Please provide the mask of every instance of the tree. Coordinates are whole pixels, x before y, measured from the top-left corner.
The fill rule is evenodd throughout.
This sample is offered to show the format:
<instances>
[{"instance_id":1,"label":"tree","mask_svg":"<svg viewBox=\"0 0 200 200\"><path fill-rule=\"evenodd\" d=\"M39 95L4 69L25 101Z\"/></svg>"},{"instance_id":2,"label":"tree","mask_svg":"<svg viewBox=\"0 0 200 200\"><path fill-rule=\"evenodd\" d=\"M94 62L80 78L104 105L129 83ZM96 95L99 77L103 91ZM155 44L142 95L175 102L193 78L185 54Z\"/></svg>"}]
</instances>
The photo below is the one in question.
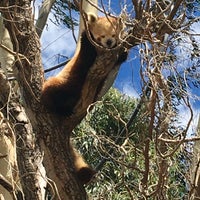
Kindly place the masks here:
<instances>
[{"instance_id":1,"label":"tree","mask_svg":"<svg viewBox=\"0 0 200 200\"><path fill-rule=\"evenodd\" d=\"M0 185L5 188L2 198L11 199L44 199L47 194L56 199L86 199L86 193L84 187L78 181L74 174L69 147L70 134L85 116L89 105L101 98L111 85L119 69L115 64L118 57L123 54L125 49L130 49L139 44L140 51L142 88L144 93L146 88L150 88L150 97L144 97L143 105L145 112L142 118L146 124L143 131L143 168L138 178L140 186L137 193L141 199L152 198L167 199L169 192L168 187L169 179L168 179L170 163L173 157L187 141L192 141L200 138L186 138L193 116L193 112L190 102L189 87L198 86L199 82L198 68L199 62L199 47L194 33L191 32L191 26L199 20L196 13L199 1L188 2L183 0L171 1L130 1L124 8L121 18L122 23L126 26L126 33L123 37L121 46L111 51L101 51L92 69L88 74L83 87L82 95L76 107L76 111L70 118L60 119L46 112L40 102L40 95L43 82L43 69L41 61L39 37L46 21L49 12L55 1L46 0L42 5L49 5L47 11L39 14L44 14L43 20L37 22L37 33L34 27L31 4L31 0L23 0L14 1L1 0L0 9L3 19L2 30L7 30L12 41L7 44L2 43L1 48L6 54L4 61L8 61L7 56L14 61L12 68L14 79L9 77L8 68L6 62L2 63L0 78L1 91L0 95L1 115L1 124L0 129L2 134L1 141L2 146L0 160L8 168L4 174L1 167ZM188 111L189 115L186 127L177 126L178 105L183 105ZM186 38L190 49L187 59L187 66L184 68L185 62L180 62L179 50L176 46L184 44ZM155 148L153 154L156 159L157 176L151 175L151 157L152 144ZM104 5L99 5L102 12L106 14ZM77 6L79 2L75 1L73 6ZM149 182L150 178L154 182Z\"/></svg>"},{"instance_id":2,"label":"tree","mask_svg":"<svg viewBox=\"0 0 200 200\"><path fill-rule=\"evenodd\" d=\"M200 166L199 149L199 140L195 142L193 149L193 158L191 170L191 181L193 186L191 190L191 194L192 198L196 200L197 199L199 198L200 194L200 175L199 170ZM200 129L200 115L198 121L197 131L196 135L199 137Z\"/></svg>"},{"instance_id":3,"label":"tree","mask_svg":"<svg viewBox=\"0 0 200 200\"><path fill-rule=\"evenodd\" d=\"M144 198L142 192L140 191L142 182L145 175L145 164L146 154L144 145L147 137L148 137L148 122L144 117L145 113L145 109L141 108L139 112L136 111L140 102L134 100L129 97L122 95L118 91L111 89L105 96L102 101L97 102L92 112L88 114L86 118L74 132L74 141L78 147L88 160L94 165L96 169L100 170L92 184L88 185L87 190L91 195L93 199L140 199ZM191 155L187 147L184 145L167 159L171 164L167 167L168 172L168 176L165 181L167 197L169 199L180 198L184 198L189 194L188 185L189 179L187 178L188 170L190 166L189 158ZM148 159L150 171L148 173L149 178L146 184L149 185L146 192L151 192L153 193L147 198L151 199L160 198L161 196L156 190L154 194L152 190L156 188L156 184L160 174L160 169L158 167L159 156L157 152L157 143L152 140L150 142L149 153L150 155ZM132 116L131 112L137 113L137 117L132 118ZM125 124L126 130L123 132ZM131 126L129 125L131 119Z\"/></svg>"}]
</instances>

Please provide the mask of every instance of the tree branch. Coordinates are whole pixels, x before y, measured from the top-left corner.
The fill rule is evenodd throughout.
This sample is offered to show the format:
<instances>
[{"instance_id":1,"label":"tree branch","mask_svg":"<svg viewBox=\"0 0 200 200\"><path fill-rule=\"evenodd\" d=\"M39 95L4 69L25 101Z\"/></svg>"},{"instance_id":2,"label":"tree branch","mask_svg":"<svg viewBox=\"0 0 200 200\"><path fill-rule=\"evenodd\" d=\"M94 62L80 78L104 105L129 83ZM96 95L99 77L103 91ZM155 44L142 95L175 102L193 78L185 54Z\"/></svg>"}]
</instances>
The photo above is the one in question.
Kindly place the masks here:
<instances>
[{"instance_id":1,"label":"tree branch","mask_svg":"<svg viewBox=\"0 0 200 200\"><path fill-rule=\"evenodd\" d=\"M36 31L39 37L41 37L44 27L46 24L46 22L48 18L48 16L53 5L56 1L57 0L44 0L40 9L39 10L39 15L35 25L36 29Z\"/></svg>"},{"instance_id":2,"label":"tree branch","mask_svg":"<svg viewBox=\"0 0 200 200\"><path fill-rule=\"evenodd\" d=\"M0 185L1 185L7 190L11 193L12 193L14 189L12 185L5 177L0 174Z\"/></svg>"}]
</instances>

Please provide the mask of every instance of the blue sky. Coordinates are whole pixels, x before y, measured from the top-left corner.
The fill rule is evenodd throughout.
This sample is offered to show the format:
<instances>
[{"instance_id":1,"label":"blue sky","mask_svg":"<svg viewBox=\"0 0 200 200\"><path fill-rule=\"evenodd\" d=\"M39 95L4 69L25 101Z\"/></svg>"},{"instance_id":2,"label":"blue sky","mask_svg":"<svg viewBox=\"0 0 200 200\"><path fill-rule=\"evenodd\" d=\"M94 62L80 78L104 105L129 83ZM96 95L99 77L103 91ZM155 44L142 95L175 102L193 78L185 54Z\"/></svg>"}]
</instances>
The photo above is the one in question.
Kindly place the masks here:
<instances>
[{"instance_id":1,"label":"blue sky","mask_svg":"<svg viewBox=\"0 0 200 200\"><path fill-rule=\"evenodd\" d=\"M42 50L42 57L43 63L45 68L49 68L61 62L65 61L67 57L70 58L72 57L75 49L76 44L72 36L71 31L64 27L60 27L56 26L48 19L48 25L44 31L41 38ZM121 65L120 70L116 79L114 83L114 87L118 88L121 92L133 97L138 98L141 93L141 82L139 70L140 70L139 54L138 47L134 47L129 54L128 61ZM190 91L193 97L191 100L192 106L193 104L195 118L193 123L194 127L196 126L198 114L200 113L200 88L192 88ZM188 51L190 50L189 45L182 44L177 48L177 52L179 52L180 59L184 60L187 56ZM183 107L179 109L181 110L180 118L183 123L187 121L187 115L188 117L187 110ZM193 32L200 33L200 23L196 23L192 28ZM49 73L45 76L51 76L57 73L61 69L59 69ZM115 4L113 8L115 10L115 14L121 5ZM36 1L35 5L37 11L37 7L40 1ZM78 35L78 26L75 31L75 35ZM200 45L200 36L197 36L199 43ZM49 16L52 18L52 15Z\"/></svg>"}]
</instances>

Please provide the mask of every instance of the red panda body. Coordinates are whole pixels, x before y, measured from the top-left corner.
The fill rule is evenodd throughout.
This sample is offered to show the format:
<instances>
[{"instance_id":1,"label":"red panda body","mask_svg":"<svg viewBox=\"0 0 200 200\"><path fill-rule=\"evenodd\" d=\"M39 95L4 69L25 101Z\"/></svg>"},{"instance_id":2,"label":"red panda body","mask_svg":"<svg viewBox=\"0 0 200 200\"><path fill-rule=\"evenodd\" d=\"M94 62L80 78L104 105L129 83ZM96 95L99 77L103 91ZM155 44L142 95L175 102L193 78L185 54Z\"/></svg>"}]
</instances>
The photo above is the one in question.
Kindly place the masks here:
<instances>
[{"instance_id":1,"label":"red panda body","mask_svg":"<svg viewBox=\"0 0 200 200\"><path fill-rule=\"evenodd\" d=\"M41 100L45 107L51 112L58 115L68 116L73 113L73 109L80 97L82 88L88 71L93 64L95 60L97 55L95 47L91 44L86 35L86 33L84 30L81 37L81 43L79 52L74 55L74 56L67 64L64 68L57 76L49 78L44 84L42 92Z\"/></svg>"},{"instance_id":2,"label":"red panda body","mask_svg":"<svg viewBox=\"0 0 200 200\"><path fill-rule=\"evenodd\" d=\"M85 80L89 70L95 62L97 56L97 52L95 47L89 40L86 35L86 31L83 31L81 35L80 44L80 48L73 57L66 65L60 73L54 77L50 78L44 83L41 96L41 101L48 111L52 113L56 114L60 116L70 116L73 112L74 108L79 100ZM93 14L87 14L89 31L93 40L100 45L107 48L112 48L116 46L119 40L119 35L120 29L117 18L111 17L98 17ZM96 172L87 164L79 153L70 144L70 149L77 177L82 184L89 182ZM120 64L125 61L127 57L127 52L121 57L120 57L116 64Z\"/></svg>"},{"instance_id":3,"label":"red panda body","mask_svg":"<svg viewBox=\"0 0 200 200\"><path fill-rule=\"evenodd\" d=\"M80 49L72 58L58 75L50 78L44 83L41 96L41 101L46 108L47 108L49 112L62 116L70 116L73 112L73 110L79 99L81 94L82 88L88 72L90 68L94 63L97 56L96 47L88 40L85 30L81 35L80 45ZM93 14L87 14L88 21L88 25L90 33L95 42L104 47L108 48L112 48L116 46L119 39L119 33L121 29L118 22L117 18L113 17L98 17ZM124 62L126 59L127 55L125 55L125 58L121 58L117 64Z\"/></svg>"},{"instance_id":4,"label":"red panda body","mask_svg":"<svg viewBox=\"0 0 200 200\"><path fill-rule=\"evenodd\" d=\"M97 172L93 169L87 164L83 158L75 148L73 148L72 144L70 144L71 149L70 149L72 157L72 160L74 164L75 172L77 177L80 182L80 183L85 184L87 184L93 177L96 173Z\"/></svg>"}]
</instances>

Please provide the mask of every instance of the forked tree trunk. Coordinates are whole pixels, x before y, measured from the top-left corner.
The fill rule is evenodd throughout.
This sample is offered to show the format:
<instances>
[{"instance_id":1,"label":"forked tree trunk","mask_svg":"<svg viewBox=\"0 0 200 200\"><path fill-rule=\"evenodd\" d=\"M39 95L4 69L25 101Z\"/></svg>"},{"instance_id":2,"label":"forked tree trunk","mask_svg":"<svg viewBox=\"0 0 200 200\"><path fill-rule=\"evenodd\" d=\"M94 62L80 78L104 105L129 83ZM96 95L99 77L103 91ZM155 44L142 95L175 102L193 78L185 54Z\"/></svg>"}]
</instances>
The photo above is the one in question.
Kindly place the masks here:
<instances>
[{"instance_id":1,"label":"forked tree trunk","mask_svg":"<svg viewBox=\"0 0 200 200\"><path fill-rule=\"evenodd\" d=\"M113 71L113 67L117 71L120 67L115 64L121 49L102 53L97 58L96 62L90 71L83 87L83 91L80 99L76 107L76 111L70 118L64 119L48 114L40 103L40 95L43 82L43 69L41 61L40 46L39 39L34 27L30 0L22 0L14 1L2 0L0 3L0 11L4 18L4 23L10 34L13 45L13 51L9 52L15 56L14 70L16 78L20 88L20 99L13 96L6 103L8 94L6 98L0 98L0 102L7 105L10 109L9 113L10 119L9 123L15 135L17 143L17 157L20 179L22 190L26 199L44 199L44 195L45 189L48 189L55 199L70 200L81 200L86 199L86 193L84 187L77 180L74 174L73 165L72 166L69 150L69 145L70 133L74 128L83 118L86 115L88 106L96 100L100 98L99 93L108 74ZM8 87L10 86L10 82L5 79L3 79ZM3 109L4 117L8 114L6 109ZM14 94L15 92L12 88Z\"/></svg>"},{"instance_id":2,"label":"forked tree trunk","mask_svg":"<svg viewBox=\"0 0 200 200\"><path fill-rule=\"evenodd\" d=\"M193 157L191 168L191 180L193 187L194 188L190 191L192 192L191 195L192 196L191 199L196 200L200 199L200 141L198 140L194 142ZM196 136L199 137L200 137L200 116L199 116L197 129L196 132Z\"/></svg>"},{"instance_id":3,"label":"forked tree trunk","mask_svg":"<svg viewBox=\"0 0 200 200\"><path fill-rule=\"evenodd\" d=\"M22 94L21 99L10 99L8 105L11 109L11 105L15 101L14 109L9 111L12 116L10 123L17 139L17 157L19 169L19 173L23 192L26 199L43 199L41 190L45 188L40 187L42 178L47 181L46 177L42 177L44 170L42 167L41 162L43 161L48 178L52 180L49 185L55 185L51 182L55 182L57 188L53 188L55 195L55 199L85 199L86 194L83 186L79 184L73 174L73 172L69 154L67 150L68 148L69 134L65 134L67 131L62 132L63 126L53 117L47 115L42 112L42 107L40 104L40 93L43 81L43 70L41 62L40 47L39 39L35 31L32 14L31 4L31 0L11 1L0 1L0 11L4 18L5 25L9 32L12 40L15 58L15 62L13 67L16 72L16 77ZM18 120L19 113L23 117L22 120ZM18 112L16 116L16 110L18 107ZM43 152L44 154L44 161L43 158Z\"/></svg>"}]
</instances>

